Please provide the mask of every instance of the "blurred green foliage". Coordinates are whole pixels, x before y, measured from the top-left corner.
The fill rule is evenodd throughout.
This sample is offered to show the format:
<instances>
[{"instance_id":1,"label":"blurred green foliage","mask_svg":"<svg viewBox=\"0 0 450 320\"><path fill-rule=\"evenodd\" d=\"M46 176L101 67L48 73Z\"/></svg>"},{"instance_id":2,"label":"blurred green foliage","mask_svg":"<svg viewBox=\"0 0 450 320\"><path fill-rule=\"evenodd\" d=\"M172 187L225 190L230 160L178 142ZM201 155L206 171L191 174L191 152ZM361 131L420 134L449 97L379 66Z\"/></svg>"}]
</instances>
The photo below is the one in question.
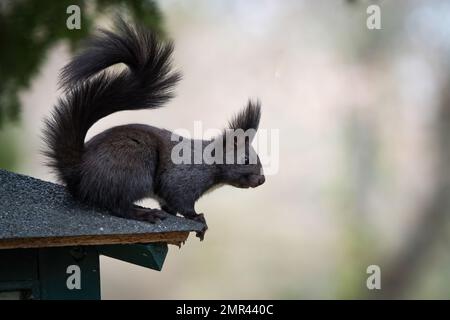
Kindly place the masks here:
<instances>
[{"instance_id":1,"label":"blurred green foliage","mask_svg":"<svg viewBox=\"0 0 450 320\"><path fill-rule=\"evenodd\" d=\"M0 88L0 127L7 121L19 119L20 107L18 94L21 90L28 87L33 77L38 71L44 60L49 49L57 42L63 40L69 41L72 48L76 47L80 40L84 38L91 32L94 21L100 13L105 13L109 9L119 9L128 13L131 17L144 23L158 32L162 34L162 16L158 7L153 1L143 0L99 0L95 1L79 0L46 0L42 1L32 0L9 1L5 0L0 4L0 73L1 77ZM78 5L81 9L81 29L69 30L66 26L66 21L70 14L66 13L67 7L71 5Z\"/></svg>"},{"instance_id":2,"label":"blurred green foliage","mask_svg":"<svg viewBox=\"0 0 450 320\"><path fill-rule=\"evenodd\" d=\"M10 124L5 124L0 130L0 144L1 148L0 155L0 168L6 168L4 169L14 170L19 161L19 157L20 151L17 145L16 141L20 133L19 128L15 127Z\"/></svg>"},{"instance_id":3,"label":"blurred green foliage","mask_svg":"<svg viewBox=\"0 0 450 320\"><path fill-rule=\"evenodd\" d=\"M101 15L119 12L148 26L163 36L162 15L154 0L99 0L95 1L81 0L1 0L0 6L0 150L0 167L9 169L13 169L17 163L19 150L14 141L17 137L17 132L7 123L17 123L20 116L21 107L18 93L27 88L45 60L49 50L59 41L68 41L72 49L76 48L80 41L93 31L94 21ZM66 26L66 20L71 14L66 13L69 5L78 5L81 10L81 29L69 30Z\"/></svg>"}]
</instances>

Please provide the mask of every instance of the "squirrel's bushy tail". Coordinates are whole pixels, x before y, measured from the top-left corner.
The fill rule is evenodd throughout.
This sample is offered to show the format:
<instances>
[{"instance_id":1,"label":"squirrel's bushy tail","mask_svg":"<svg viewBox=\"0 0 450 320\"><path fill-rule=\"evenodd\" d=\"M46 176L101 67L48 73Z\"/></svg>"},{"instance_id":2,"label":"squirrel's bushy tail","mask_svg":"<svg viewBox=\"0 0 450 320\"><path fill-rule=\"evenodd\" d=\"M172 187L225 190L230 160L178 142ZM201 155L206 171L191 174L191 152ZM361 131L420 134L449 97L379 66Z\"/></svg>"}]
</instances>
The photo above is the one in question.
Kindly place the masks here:
<instances>
[{"instance_id":1,"label":"squirrel's bushy tail","mask_svg":"<svg viewBox=\"0 0 450 320\"><path fill-rule=\"evenodd\" d=\"M95 36L88 41L87 48L64 67L61 73L60 82L66 93L66 97L59 100L50 118L45 120L44 137L47 147L44 153L49 159L47 164L56 171L59 179L64 182L72 194L77 193L78 185L80 178L80 165L84 147L85 136L90 127L101 118L118 111L157 108L172 97L172 88L180 78L179 73L171 71L171 58L173 46L170 42L166 43L160 42L155 34L142 27L133 27L121 20L116 23L117 33L101 30L99 35ZM128 68L119 73L114 73L103 70L117 63L124 63Z\"/></svg>"}]
</instances>

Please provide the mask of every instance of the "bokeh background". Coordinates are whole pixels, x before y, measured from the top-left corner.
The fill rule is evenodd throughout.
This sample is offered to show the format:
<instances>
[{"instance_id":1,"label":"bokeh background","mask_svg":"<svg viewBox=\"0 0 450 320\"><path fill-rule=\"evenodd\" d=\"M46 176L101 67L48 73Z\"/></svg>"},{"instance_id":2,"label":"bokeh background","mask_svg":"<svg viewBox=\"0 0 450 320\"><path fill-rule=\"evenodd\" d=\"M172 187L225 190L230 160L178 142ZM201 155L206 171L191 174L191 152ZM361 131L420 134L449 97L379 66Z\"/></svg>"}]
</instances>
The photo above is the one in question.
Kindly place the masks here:
<instances>
[{"instance_id":1,"label":"bokeh background","mask_svg":"<svg viewBox=\"0 0 450 320\"><path fill-rule=\"evenodd\" d=\"M314 0L270 1L206 0L62 1L0 0L0 167L54 182L40 155L42 119L47 116L61 93L57 85L58 71L78 48L79 42L99 26L109 26L116 12L148 25L175 42L175 64L185 75L168 107L154 111L122 112L101 120L88 132L91 136L113 125L136 122L172 129L183 128L193 130L194 121L201 120L204 128L222 128L230 117L243 106L249 97L260 97L263 108L261 128L280 130L278 174L268 176L265 185L250 191L224 187L202 198L197 204L198 212L204 212L210 228L203 243L192 235L182 248L171 247L162 273L102 257L102 294L104 299L253 298L450 298L450 290L450 2L445 0L375 1ZM82 8L82 29L70 31L66 27L66 7L76 3ZM374 293L366 288L366 268L373 264L381 267L382 289ZM381 7L382 30L368 30L366 7L373 2Z\"/></svg>"}]
</instances>

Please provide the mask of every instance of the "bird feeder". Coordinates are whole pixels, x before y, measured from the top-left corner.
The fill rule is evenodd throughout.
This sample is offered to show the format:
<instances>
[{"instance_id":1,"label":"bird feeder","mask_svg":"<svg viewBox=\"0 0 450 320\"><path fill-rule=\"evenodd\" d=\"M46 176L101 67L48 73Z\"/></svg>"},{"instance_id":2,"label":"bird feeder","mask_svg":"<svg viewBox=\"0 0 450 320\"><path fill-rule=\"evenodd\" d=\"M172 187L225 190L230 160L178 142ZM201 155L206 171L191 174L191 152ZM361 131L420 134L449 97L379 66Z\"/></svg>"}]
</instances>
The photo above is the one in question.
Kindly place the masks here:
<instances>
[{"instance_id":1,"label":"bird feeder","mask_svg":"<svg viewBox=\"0 0 450 320\"><path fill-rule=\"evenodd\" d=\"M99 256L103 255L158 271L162 269L168 250L168 244L181 245L188 237L190 232L202 231L203 224L172 215L157 224L125 219L113 216L104 211L81 204L72 198L63 186L10 172L0 169L0 299L101 299L100 283L101 273Z\"/></svg>"}]
</instances>

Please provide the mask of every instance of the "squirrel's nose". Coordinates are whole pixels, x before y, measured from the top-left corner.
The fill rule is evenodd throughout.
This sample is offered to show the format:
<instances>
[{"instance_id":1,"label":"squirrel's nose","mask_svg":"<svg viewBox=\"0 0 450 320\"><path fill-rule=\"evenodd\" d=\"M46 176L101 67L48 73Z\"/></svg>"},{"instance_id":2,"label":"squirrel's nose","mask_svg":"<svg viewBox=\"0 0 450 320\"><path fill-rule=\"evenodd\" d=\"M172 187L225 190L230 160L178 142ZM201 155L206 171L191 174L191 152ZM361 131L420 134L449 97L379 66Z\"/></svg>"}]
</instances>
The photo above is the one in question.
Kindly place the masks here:
<instances>
[{"instance_id":1,"label":"squirrel's nose","mask_svg":"<svg viewBox=\"0 0 450 320\"><path fill-rule=\"evenodd\" d=\"M258 185L262 185L265 181L265 176L260 176L258 181Z\"/></svg>"}]
</instances>

